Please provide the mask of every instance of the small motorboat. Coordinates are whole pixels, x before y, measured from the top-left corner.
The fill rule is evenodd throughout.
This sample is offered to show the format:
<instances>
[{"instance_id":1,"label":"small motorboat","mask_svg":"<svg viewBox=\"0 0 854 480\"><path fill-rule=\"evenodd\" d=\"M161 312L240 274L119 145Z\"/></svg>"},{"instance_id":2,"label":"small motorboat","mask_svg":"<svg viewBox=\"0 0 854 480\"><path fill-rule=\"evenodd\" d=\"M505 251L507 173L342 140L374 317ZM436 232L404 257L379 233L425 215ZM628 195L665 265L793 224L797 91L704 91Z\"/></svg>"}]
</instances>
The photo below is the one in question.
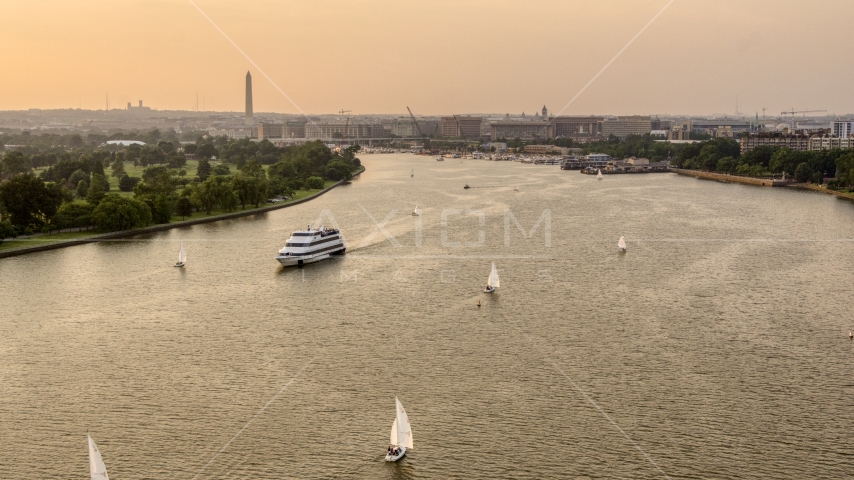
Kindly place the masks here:
<instances>
[{"instance_id":1,"label":"small motorboat","mask_svg":"<svg viewBox=\"0 0 854 480\"><path fill-rule=\"evenodd\" d=\"M470 189L471 187L467 184L465 184L464 189Z\"/></svg>"},{"instance_id":2,"label":"small motorboat","mask_svg":"<svg viewBox=\"0 0 854 480\"><path fill-rule=\"evenodd\" d=\"M385 461L390 462L394 462L402 458L406 453L407 449L413 449L413 439L410 424L406 413L402 405L396 397L396 417L393 423L390 435L390 444L387 450Z\"/></svg>"}]
</instances>

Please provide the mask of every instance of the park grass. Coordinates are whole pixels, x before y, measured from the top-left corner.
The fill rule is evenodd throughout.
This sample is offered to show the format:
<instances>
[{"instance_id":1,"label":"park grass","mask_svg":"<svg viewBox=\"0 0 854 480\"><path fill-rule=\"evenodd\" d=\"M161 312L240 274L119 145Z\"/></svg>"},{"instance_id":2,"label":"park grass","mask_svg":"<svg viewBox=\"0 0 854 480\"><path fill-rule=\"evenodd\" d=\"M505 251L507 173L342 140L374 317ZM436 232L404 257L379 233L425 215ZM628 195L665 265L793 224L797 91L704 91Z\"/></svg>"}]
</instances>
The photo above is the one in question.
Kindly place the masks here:
<instances>
[{"instance_id":1,"label":"park grass","mask_svg":"<svg viewBox=\"0 0 854 480\"><path fill-rule=\"evenodd\" d=\"M95 235L97 232L93 230L85 231L61 233L56 233L49 235L36 236L31 238L10 240L0 243L0 251L13 248L22 247L32 247L52 243L89 237Z\"/></svg>"}]
</instances>

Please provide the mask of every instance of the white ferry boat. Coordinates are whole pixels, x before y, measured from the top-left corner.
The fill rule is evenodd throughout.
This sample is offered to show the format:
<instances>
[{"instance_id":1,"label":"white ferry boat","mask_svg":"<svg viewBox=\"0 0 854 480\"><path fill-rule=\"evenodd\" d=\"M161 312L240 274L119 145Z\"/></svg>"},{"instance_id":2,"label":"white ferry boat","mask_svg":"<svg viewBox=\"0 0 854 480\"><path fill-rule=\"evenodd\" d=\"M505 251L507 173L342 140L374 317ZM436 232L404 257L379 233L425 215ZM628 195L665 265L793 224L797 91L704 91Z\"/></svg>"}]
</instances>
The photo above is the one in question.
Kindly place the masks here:
<instances>
[{"instance_id":1,"label":"white ferry boat","mask_svg":"<svg viewBox=\"0 0 854 480\"><path fill-rule=\"evenodd\" d=\"M308 225L307 230L293 232L291 237L287 241L285 247L279 251L279 255L274 258L284 266L298 266L326 259L330 256L344 254L345 248L339 230L326 228L322 226L318 229Z\"/></svg>"}]
</instances>

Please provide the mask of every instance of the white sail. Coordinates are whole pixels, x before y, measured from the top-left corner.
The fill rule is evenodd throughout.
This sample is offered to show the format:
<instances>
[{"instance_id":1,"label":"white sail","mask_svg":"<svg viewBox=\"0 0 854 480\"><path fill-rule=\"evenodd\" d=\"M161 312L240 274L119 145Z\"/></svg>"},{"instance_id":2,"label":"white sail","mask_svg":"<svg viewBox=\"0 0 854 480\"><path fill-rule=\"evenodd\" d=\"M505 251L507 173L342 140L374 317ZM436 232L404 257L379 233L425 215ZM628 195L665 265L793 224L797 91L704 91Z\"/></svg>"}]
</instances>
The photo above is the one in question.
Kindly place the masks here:
<instances>
[{"instance_id":1,"label":"white sail","mask_svg":"<svg viewBox=\"0 0 854 480\"><path fill-rule=\"evenodd\" d=\"M390 436L390 445L397 445L398 437L397 427L398 423L397 418L395 418L395 419L392 426Z\"/></svg>"},{"instance_id":2,"label":"white sail","mask_svg":"<svg viewBox=\"0 0 854 480\"><path fill-rule=\"evenodd\" d=\"M601 179L600 180L604 177L603 176L600 169L597 169L597 179Z\"/></svg>"},{"instance_id":3,"label":"white sail","mask_svg":"<svg viewBox=\"0 0 854 480\"><path fill-rule=\"evenodd\" d=\"M181 263L185 263L186 261L186 253L183 245L183 241L181 241L180 246L180 248L178 256L178 262Z\"/></svg>"},{"instance_id":4,"label":"white sail","mask_svg":"<svg viewBox=\"0 0 854 480\"><path fill-rule=\"evenodd\" d=\"M487 285L493 287L500 287L500 283L498 273L494 263L492 263L492 269L490 275L488 279Z\"/></svg>"},{"instance_id":5,"label":"white sail","mask_svg":"<svg viewBox=\"0 0 854 480\"><path fill-rule=\"evenodd\" d=\"M622 250L625 250L626 248L626 244L624 236L621 236L618 242L618 248Z\"/></svg>"},{"instance_id":6,"label":"white sail","mask_svg":"<svg viewBox=\"0 0 854 480\"><path fill-rule=\"evenodd\" d=\"M394 425L397 428L392 432L396 432L396 440L394 444L411 449L413 448L413 439L411 430L411 426L409 422L408 417L402 405L396 397L397 416ZM393 438L395 433L392 433Z\"/></svg>"},{"instance_id":7,"label":"white sail","mask_svg":"<svg viewBox=\"0 0 854 480\"><path fill-rule=\"evenodd\" d=\"M95 443L87 433L89 452L90 474L92 480L109 480L105 465L98 449Z\"/></svg>"}]
</instances>

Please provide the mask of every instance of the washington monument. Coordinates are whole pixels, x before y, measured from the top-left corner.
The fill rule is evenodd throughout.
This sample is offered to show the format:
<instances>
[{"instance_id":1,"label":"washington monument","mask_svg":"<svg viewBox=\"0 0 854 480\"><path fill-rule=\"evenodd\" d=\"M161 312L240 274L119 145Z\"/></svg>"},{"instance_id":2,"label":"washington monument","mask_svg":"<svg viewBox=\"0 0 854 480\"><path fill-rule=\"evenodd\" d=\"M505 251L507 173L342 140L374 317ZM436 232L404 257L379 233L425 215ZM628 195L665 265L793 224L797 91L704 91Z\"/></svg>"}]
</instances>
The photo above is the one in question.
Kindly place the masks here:
<instances>
[{"instance_id":1,"label":"washington monument","mask_svg":"<svg viewBox=\"0 0 854 480\"><path fill-rule=\"evenodd\" d=\"M254 123L253 107L252 96L252 80L251 75L248 70L246 75L245 112L245 121L246 125L253 125Z\"/></svg>"}]
</instances>

